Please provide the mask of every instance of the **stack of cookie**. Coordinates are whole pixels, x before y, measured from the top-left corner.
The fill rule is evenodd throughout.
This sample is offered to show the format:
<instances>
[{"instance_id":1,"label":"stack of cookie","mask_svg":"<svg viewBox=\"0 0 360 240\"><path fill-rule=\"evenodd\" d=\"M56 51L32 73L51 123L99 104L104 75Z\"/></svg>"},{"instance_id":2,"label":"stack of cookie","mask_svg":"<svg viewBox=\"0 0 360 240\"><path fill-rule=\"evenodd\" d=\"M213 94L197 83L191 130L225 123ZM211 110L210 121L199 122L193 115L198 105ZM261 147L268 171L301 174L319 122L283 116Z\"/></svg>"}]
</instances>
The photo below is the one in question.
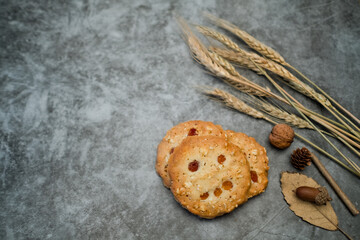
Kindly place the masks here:
<instances>
[{"instance_id":1,"label":"stack of cookie","mask_svg":"<svg viewBox=\"0 0 360 240\"><path fill-rule=\"evenodd\" d=\"M165 187L170 188L176 200L185 208L194 214L204 218L213 218L229 212L245 202L250 198L263 192L267 186L268 159L264 148L252 138L243 133L234 132L230 130L223 130L221 126L209 122L199 121L190 121L181 123L169 130L159 145L156 166L156 170L163 180Z\"/></svg>"}]
</instances>

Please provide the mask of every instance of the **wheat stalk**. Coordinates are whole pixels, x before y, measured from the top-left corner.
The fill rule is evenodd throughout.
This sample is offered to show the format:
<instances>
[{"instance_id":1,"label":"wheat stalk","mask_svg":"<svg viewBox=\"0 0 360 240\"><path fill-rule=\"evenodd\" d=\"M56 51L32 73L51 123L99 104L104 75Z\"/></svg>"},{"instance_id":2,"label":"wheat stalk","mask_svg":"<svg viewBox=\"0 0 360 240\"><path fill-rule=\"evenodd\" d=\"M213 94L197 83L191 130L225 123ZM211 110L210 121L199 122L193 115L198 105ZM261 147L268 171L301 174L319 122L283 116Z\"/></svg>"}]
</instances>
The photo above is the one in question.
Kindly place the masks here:
<instances>
[{"instance_id":1,"label":"wheat stalk","mask_svg":"<svg viewBox=\"0 0 360 240\"><path fill-rule=\"evenodd\" d=\"M294 114L285 111L263 100L253 97L251 97L249 101L250 101L260 110L266 113L275 118L283 120L287 124L300 128L305 128L315 130L308 122ZM360 154L351 147L354 146L360 149L360 145L353 141L343 134L344 133L350 135L352 138L353 136L347 132L339 132L338 129L335 129L334 126L317 117L313 117L313 119L328 129L333 133L332 137L336 137L353 151L357 154ZM329 135L330 134L321 130L321 132L325 133Z\"/></svg>"},{"instance_id":2,"label":"wheat stalk","mask_svg":"<svg viewBox=\"0 0 360 240\"><path fill-rule=\"evenodd\" d=\"M283 78L293 88L299 92L315 100L319 100L320 101L328 106L331 105L329 100L323 95L317 92L312 88L310 86L303 83L285 68L279 64L273 61L264 58L254 53L251 53L244 50L238 53L233 51L214 47L210 47L211 50L224 58L246 67L258 73L261 73L257 67L248 60L250 58L256 63L263 68L276 74Z\"/></svg>"},{"instance_id":3,"label":"wheat stalk","mask_svg":"<svg viewBox=\"0 0 360 240\"><path fill-rule=\"evenodd\" d=\"M209 49L214 52L226 59L236 64L247 68L255 72L259 75L263 75L261 71L247 58L231 50L215 47L210 47ZM317 116L326 119L328 123L331 122L336 125L343 127L343 126L338 123L333 121L333 120L322 117L324 116L319 115L312 113ZM342 130L342 129L338 128L336 129L338 130L354 139L358 140L359 138L355 137L351 134ZM319 95L319 98L324 99L325 103L326 101L323 97ZM260 65L261 66L261 62L258 61ZM334 127L336 128L337 127L333 126Z\"/></svg>"},{"instance_id":4,"label":"wheat stalk","mask_svg":"<svg viewBox=\"0 0 360 240\"><path fill-rule=\"evenodd\" d=\"M205 16L215 23L217 25L231 32L240 38L253 49L270 59L284 65L287 64L284 59L278 52L262 43L246 32L240 29L234 25L229 22L222 19L216 17L208 13L205 13Z\"/></svg>"},{"instance_id":5,"label":"wheat stalk","mask_svg":"<svg viewBox=\"0 0 360 240\"><path fill-rule=\"evenodd\" d=\"M255 84L252 84L240 78L236 77L232 75L222 66L217 61L194 35L190 30L188 26L185 21L179 18L178 21L183 31L185 41L186 41L192 53L194 59L196 60L206 68L214 75L223 79L228 83L233 85L233 83L240 84L240 91L243 87L243 91L257 95L261 94L265 94L265 96L272 97L282 101L285 100L280 97ZM273 81L264 70L253 61L252 58L248 58L271 82L280 92L285 98L288 103L292 105L313 128L328 142L355 170L358 175L360 171L360 168L350 160L343 155L321 132L303 113L302 111L309 111L305 108L281 88L278 84ZM274 122L276 122L265 116L263 119ZM340 161L339 160L339 164L341 164L349 169L351 169ZM228 43L228 47L229 46L235 47L231 43ZM241 52L234 47L237 52ZM326 154L332 156L323 150ZM228 101L228 105L232 104ZM239 109L242 106L237 106ZM299 108L303 109L300 112ZM297 102L297 104L293 103ZM256 113L255 111L253 115ZM291 102L290 97L292 100Z\"/></svg>"},{"instance_id":6,"label":"wheat stalk","mask_svg":"<svg viewBox=\"0 0 360 240\"><path fill-rule=\"evenodd\" d=\"M259 119L263 119L275 125L277 124L277 122L267 117L259 111L253 108L241 100L231 94L216 88L208 88L203 88L203 93L221 102L227 106L227 107L231 108L255 118ZM352 169L346 165L338 159L333 156L307 139L300 135L295 132L296 137L301 139L309 144L328 157L333 160L346 169L359 177L360 177L360 173L357 171Z\"/></svg>"},{"instance_id":7,"label":"wheat stalk","mask_svg":"<svg viewBox=\"0 0 360 240\"><path fill-rule=\"evenodd\" d=\"M245 102L226 92L216 88L215 89L207 90L203 90L204 93L222 102L228 107L237 110L255 118L261 119L265 119L266 118L264 114L251 107L245 103Z\"/></svg>"},{"instance_id":8,"label":"wheat stalk","mask_svg":"<svg viewBox=\"0 0 360 240\"><path fill-rule=\"evenodd\" d=\"M226 36L210 28L202 26L197 25L196 28L198 31L204 35L215 39L236 52L235 54L240 54L241 56L249 61L248 59L252 59L254 61L263 68L264 68L277 74L287 80L290 85L296 90L307 96L319 101L324 105L328 106L332 104L326 99L326 97L314 91L310 86L306 85L299 80L286 69L280 65L270 60L265 59L254 53L248 52L242 49L234 42ZM257 67L253 65L250 65L252 70ZM216 47L214 52L215 52L221 55L219 52L216 52Z\"/></svg>"},{"instance_id":9,"label":"wheat stalk","mask_svg":"<svg viewBox=\"0 0 360 240\"><path fill-rule=\"evenodd\" d=\"M298 128L302 128L313 129L313 128L308 122L294 114L290 113L287 112L281 109L276 107L273 105L269 103L254 97L251 99L254 105L255 105L261 110L265 112L271 116L282 120L288 124L294 126Z\"/></svg>"},{"instance_id":10,"label":"wheat stalk","mask_svg":"<svg viewBox=\"0 0 360 240\"><path fill-rule=\"evenodd\" d=\"M297 89L308 96L317 99L317 93L314 91L309 92L306 90L312 87L302 88L302 83L294 76L288 71L280 65L274 62L261 57L254 53L247 52L242 49L234 42L226 36L210 28L202 26L197 25L196 28L199 32L206 36L213 38L220 42L229 48L234 50L238 54L249 61L249 59L256 62L257 64L266 69L277 72L277 74L281 74L285 79L289 80L290 85L294 86L295 89ZM253 64L251 64L252 69L255 69L257 67ZM320 97L318 101L321 101L324 97ZM324 101L323 104L329 103L329 101ZM216 48L214 48L214 49L216 53Z\"/></svg>"},{"instance_id":11,"label":"wheat stalk","mask_svg":"<svg viewBox=\"0 0 360 240\"><path fill-rule=\"evenodd\" d=\"M254 53L252 53L242 50L238 52L234 52L230 50L223 49L214 47L210 47L211 50L224 58L234 62L243 66L246 66L250 69L256 72L260 75L263 75L261 71L255 66L254 62L259 66L276 74L282 77L293 88L299 92L319 102L326 108L339 120L359 139L359 134L354 130L347 125L330 109L332 106L329 100L323 95L317 92L312 88L308 85L303 83L292 74L288 70L282 66L270 60L264 58ZM250 58L253 62L249 61Z\"/></svg>"},{"instance_id":12,"label":"wheat stalk","mask_svg":"<svg viewBox=\"0 0 360 240\"><path fill-rule=\"evenodd\" d=\"M267 74L265 70L258 65L250 58L250 59L259 69L266 77L276 88L284 97L291 105L291 106L295 108L300 115L320 134L330 145L330 146L338 152L342 157L344 159L358 172L360 173L360 167L356 165L353 161L349 159L322 133L308 118L299 108L294 102L290 100L291 96L288 96L288 93L283 89Z\"/></svg>"},{"instance_id":13,"label":"wheat stalk","mask_svg":"<svg viewBox=\"0 0 360 240\"><path fill-rule=\"evenodd\" d=\"M351 132L356 136L360 138L359 128L351 121L338 111L335 107L331 105L331 101L339 108L347 114L354 120L360 124L360 120L357 118L331 97L324 91L313 82L294 67L285 61L284 59L278 52L262 43L249 34L229 22L222 19L216 17L206 12L205 16L207 17L219 26L231 32L240 38L253 49L268 58L283 65L292 69L298 73L298 74L315 87L322 93L323 98L318 98L319 102L323 104L327 109L334 116ZM300 84L304 90L310 94L312 94L312 90L310 90L311 86L307 87L303 86L304 83L300 82L295 84ZM353 130L343 119L350 123L357 131ZM326 105L324 105L322 101L325 101ZM293 86L297 88L300 86ZM329 99L331 100L325 100L325 98ZM319 96L314 96L315 97L321 97Z\"/></svg>"},{"instance_id":14,"label":"wheat stalk","mask_svg":"<svg viewBox=\"0 0 360 240\"><path fill-rule=\"evenodd\" d=\"M260 110L266 113L275 118L283 120L287 124L294 126L298 128L305 128L315 130L308 122L294 114L285 111L263 100L253 97L249 100ZM330 130L333 134L320 130L322 132L338 139L342 142L351 150L359 156L360 154L357 150L352 147L353 146L360 148L360 145L350 139L343 134L338 131L331 126L331 124L327 124L321 119L315 117L317 122L321 124Z\"/></svg>"},{"instance_id":15,"label":"wheat stalk","mask_svg":"<svg viewBox=\"0 0 360 240\"><path fill-rule=\"evenodd\" d=\"M186 22L181 18L176 18L181 28L183 33L183 37L189 48L193 57L197 62L205 67L209 71L216 76L222 79L227 83L231 85L239 90L247 93L253 95L271 97L278 99L280 98L278 96L270 92L266 89L252 82L241 75L237 76L232 75L212 57L208 50L204 46L200 41L192 32Z\"/></svg>"},{"instance_id":16,"label":"wheat stalk","mask_svg":"<svg viewBox=\"0 0 360 240\"><path fill-rule=\"evenodd\" d=\"M216 61L216 59L212 58L209 52L202 44L193 34L184 20L178 19L179 23L182 28L185 40L188 44L191 51L194 59L204 66L213 74L225 80L229 84L233 86L241 91L251 94L259 96L263 96L272 97L281 101L284 101L284 99L255 84L244 78L236 77L232 75ZM227 44L236 49L235 44ZM225 38L218 38L223 40L227 38ZM302 109L305 108L301 105Z\"/></svg>"},{"instance_id":17,"label":"wheat stalk","mask_svg":"<svg viewBox=\"0 0 360 240\"><path fill-rule=\"evenodd\" d=\"M247 58L253 57L254 61L260 66L268 69L275 73L278 73L278 75L282 75L282 77L286 77L286 74L281 74L287 71L285 68L284 71L277 71L276 64L281 68L283 68L282 66L276 63L271 61L271 63L274 64L275 68L269 67L271 64L264 64L264 62L270 62L269 60L259 57L258 55L249 53L244 56L240 53L240 55L230 50L213 47L210 47L210 50L217 53L225 58L226 58L242 65L246 62L247 66L251 69L257 72L262 76L262 72ZM354 146L358 147L359 145L354 142L350 139L343 135L343 133L357 140L358 139L349 133L340 129L334 129L332 124L325 122L318 118L312 116L312 118L335 133L335 137L342 141L345 140ZM277 115L282 116L283 120L289 124L294 124L295 126L297 121L299 124L301 120L303 126L308 126L306 127L310 129L314 129L310 124L295 115L291 116L291 115L286 116L287 113L278 109ZM266 108L275 115L276 109L272 109L272 112L270 109L271 105ZM294 76L290 73L288 73L289 76ZM291 123L292 120L295 123ZM343 139L341 139L338 137L342 137ZM341 131L342 133L338 132Z\"/></svg>"},{"instance_id":18,"label":"wheat stalk","mask_svg":"<svg viewBox=\"0 0 360 240\"><path fill-rule=\"evenodd\" d=\"M353 119L355 121L359 124L360 124L360 120L349 111L346 109L339 103L329 95L322 89L318 86L312 81L298 70L296 68L289 64L286 65L286 67L288 67L293 70L297 73L304 79L312 85L317 89L324 95L333 103L340 109ZM341 116L348 122L358 130L356 131L360 131L360 130L354 123L339 112L334 108L338 113Z\"/></svg>"}]
</instances>

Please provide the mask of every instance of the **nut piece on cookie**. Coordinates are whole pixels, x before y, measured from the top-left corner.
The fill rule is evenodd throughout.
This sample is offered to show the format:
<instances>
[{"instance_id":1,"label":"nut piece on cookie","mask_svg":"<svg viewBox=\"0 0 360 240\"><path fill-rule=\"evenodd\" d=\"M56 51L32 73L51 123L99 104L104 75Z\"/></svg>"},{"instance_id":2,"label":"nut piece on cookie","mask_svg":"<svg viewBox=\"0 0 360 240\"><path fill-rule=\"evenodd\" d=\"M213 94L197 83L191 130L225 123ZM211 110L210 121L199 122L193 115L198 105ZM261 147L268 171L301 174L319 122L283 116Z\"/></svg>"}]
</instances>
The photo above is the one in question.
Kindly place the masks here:
<instances>
[{"instance_id":1,"label":"nut piece on cookie","mask_svg":"<svg viewBox=\"0 0 360 240\"><path fill-rule=\"evenodd\" d=\"M185 208L191 212L203 218L212 218L222 215L231 211L248 200L247 193L250 187L251 180L249 164L242 150L234 144L228 142L224 137L210 136L194 136L184 139L174 152L168 166L168 172L172 183L170 188L176 200Z\"/></svg>"},{"instance_id":2,"label":"nut piece on cookie","mask_svg":"<svg viewBox=\"0 0 360 240\"><path fill-rule=\"evenodd\" d=\"M203 136L211 135L216 136L224 136L224 132L222 128L218 125L216 125L211 122L207 122L198 120L194 120L192 121L184 122L177 125L170 129L162 140L158 146L157 154L156 169L157 173L159 174L163 181L164 186L169 188L171 184L170 179L168 173L168 165L169 161L171 161L173 153L176 151L176 147L187 137Z\"/></svg>"}]
</instances>

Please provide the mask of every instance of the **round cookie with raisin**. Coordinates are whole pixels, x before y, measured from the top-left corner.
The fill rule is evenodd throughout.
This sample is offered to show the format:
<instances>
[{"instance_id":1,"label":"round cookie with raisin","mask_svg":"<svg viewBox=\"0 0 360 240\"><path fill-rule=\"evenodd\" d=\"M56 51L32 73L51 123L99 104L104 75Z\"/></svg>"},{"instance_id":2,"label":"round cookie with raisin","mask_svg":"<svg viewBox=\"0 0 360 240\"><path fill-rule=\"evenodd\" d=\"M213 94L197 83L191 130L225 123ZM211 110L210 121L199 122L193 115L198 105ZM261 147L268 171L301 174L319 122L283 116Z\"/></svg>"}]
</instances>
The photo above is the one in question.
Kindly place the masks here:
<instances>
[{"instance_id":1,"label":"round cookie with raisin","mask_svg":"<svg viewBox=\"0 0 360 240\"><path fill-rule=\"evenodd\" d=\"M169 188L171 183L167 170L170 157L173 154L174 150L185 138L195 136L213 135L214 136L224 136L224 130L218 125L216 125L211 122L202 121L198 120L193 120L178 124L169 130L158 146L157 153L156 170L162 179L165 187Z\"/></svg>"},{"instance_id":2,"label":"round cookie with raisin","mask_svg":"<svg viewBox=\"0 0 360 240\"><path fill-rule=\"evenodd\" d=\"M210 136L195 136L197 137L186 138L177 148L174 152L168 167L169 174L172 181L171 190L175 198L181 205L192 213L201 217L210 219L230 212L238 206L247 201L247 195L250 185L250 176L249 165L244 154L241 149L232 143L228 143L224 137Z\"/></svg>"},{"instance_id":3,"label":"round cookie with raisin","mask_svg":"<svg viewBox=\"0 0 360 240\"><path fill-rule=\"evenodd\" d=\"M231 131L232 130L226 130L226 136L228 141L236 145L244 151L250 166L251 181L251 185L248 193L248 197L250 198L264 192L268 184L268 172L269 168L268 163L268 158L266 153L266 149L262 146L253 138L243 133Z\"/></svg>"}]
</instances>

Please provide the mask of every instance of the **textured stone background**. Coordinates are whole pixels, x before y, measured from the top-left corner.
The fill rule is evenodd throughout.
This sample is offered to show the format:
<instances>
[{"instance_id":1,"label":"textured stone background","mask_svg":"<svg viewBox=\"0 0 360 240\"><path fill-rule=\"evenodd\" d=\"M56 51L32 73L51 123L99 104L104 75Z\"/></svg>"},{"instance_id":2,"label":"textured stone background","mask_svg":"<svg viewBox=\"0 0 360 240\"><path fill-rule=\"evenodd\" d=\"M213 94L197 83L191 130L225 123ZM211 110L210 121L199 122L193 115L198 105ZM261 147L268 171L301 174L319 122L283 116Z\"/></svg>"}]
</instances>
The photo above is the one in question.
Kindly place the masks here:
<instances>
[{"instance_id":1,"label":"textured stone background","mask_svg":"<svg viewBox=\"0 0 360 240\"><path fill-rule=\"evenodd\" d=\"M253 119L225 108L201 95L193 88L199 85L213 85L235 92L218 80L208 75L192 61L174 20L174 11L194 23L209 24L201 16L202 11L209 11L234 23L274 48L356 115L360 117L360 67L360 4L357 0L335 1L288 1L284 0L258 1L131 1L15 1L1 1L0 16L0 142L0 239L233 239L344 239L343 234L320 229L302 221L290 211L281 194L279 181L280 171L293 170L288 158L292 150L305 144L297 140L288 150L278 151L269 145L267 138L272 126L265 122ZM267 191L229 214L210 221L193 216L179 206L168 190L164 188L154 169L157 145L168 129L177 123L192 119L201 119L221 124L224 128L244 132L254 137L267 148L270 161L269 184ZM319 155L332 175L359 209L360 198L359 180L331 161ZM352 216L330 187L330 192L334 199L332 203L339 218L340 226L356 239L360 236L360 218ZM315 132L300 130L302 134L334 153ZM312 165L303 172L315 178L321 185L330 186ZM246 76L264 85L269 85L266 81L246 71L240 71ZM307 105L322 111L318 106L296 94ZM356 157L346 151L342 145L335 143L357 162Z\"/></svg>"}]
</instances>

